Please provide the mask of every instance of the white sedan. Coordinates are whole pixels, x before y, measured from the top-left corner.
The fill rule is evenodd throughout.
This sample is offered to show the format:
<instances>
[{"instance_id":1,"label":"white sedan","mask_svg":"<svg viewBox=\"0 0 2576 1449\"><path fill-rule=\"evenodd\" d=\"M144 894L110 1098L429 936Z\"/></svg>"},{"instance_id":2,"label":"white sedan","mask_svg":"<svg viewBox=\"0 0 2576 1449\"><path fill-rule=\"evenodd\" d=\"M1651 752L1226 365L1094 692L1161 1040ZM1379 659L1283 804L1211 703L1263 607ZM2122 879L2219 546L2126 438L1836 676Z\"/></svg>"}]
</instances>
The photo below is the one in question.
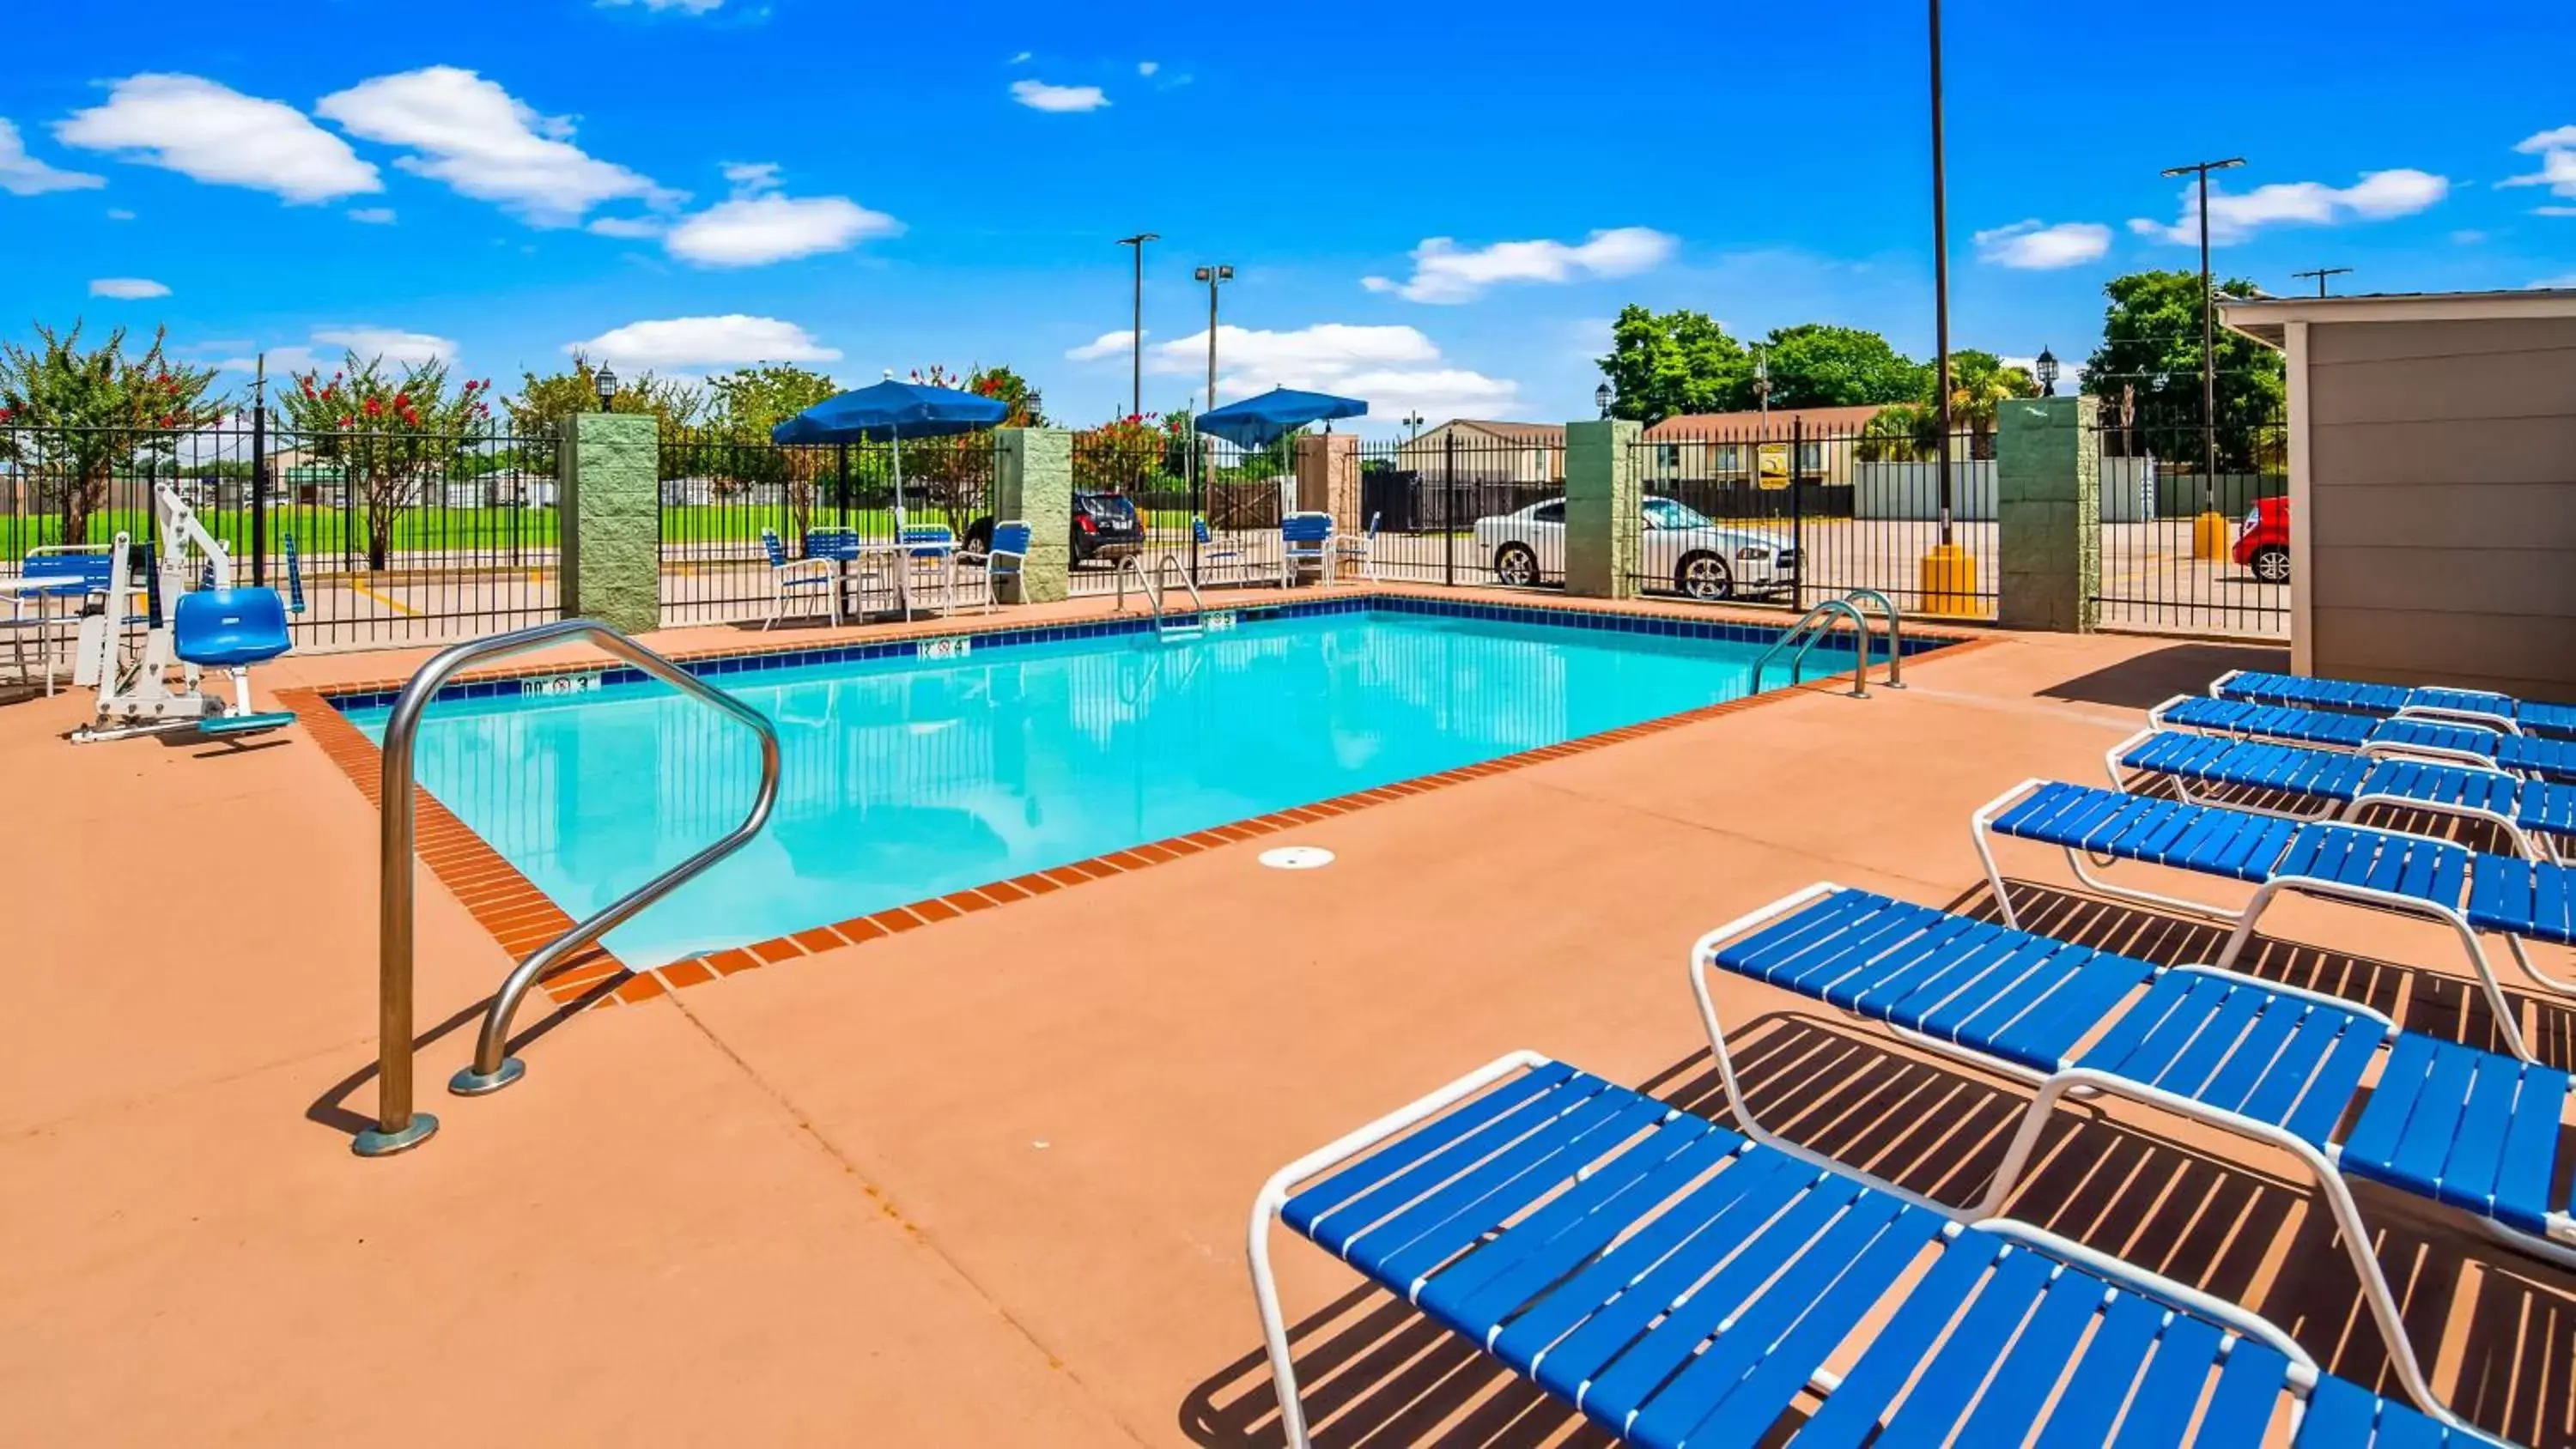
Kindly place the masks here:
<instances>
[{"instance_id":1,"label":"white sedan","mask_svg":"<svg viewBox=\"0 0 2576 1449\"><path fill-rule=\"evenodd\" d=\"M1641 576L1703 602L1771 594L1789 589L1795 581L1798 558L1786 539L1772 533L1720 525L1674 499L1650 495L1643 501ZM1564 498L1536 502L1512 513L1478 519L1473 528L1478 551L1489 560L1498 583L1516 586L1562 581L1564 563Z\"/></svg>"}]
</instances>

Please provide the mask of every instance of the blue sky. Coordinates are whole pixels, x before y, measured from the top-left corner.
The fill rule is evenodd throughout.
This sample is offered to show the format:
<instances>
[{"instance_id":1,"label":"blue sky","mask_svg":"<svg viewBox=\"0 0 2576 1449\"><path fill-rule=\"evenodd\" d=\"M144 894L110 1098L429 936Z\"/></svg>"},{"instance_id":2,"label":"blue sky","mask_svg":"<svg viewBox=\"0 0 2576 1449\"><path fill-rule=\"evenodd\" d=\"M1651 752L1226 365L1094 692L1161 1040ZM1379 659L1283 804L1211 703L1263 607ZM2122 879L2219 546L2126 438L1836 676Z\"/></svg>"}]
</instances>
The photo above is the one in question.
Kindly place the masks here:
<instances>
[{"instance_id":1,"label":"blue sky","mask_svg":"<svg viewBox=\"0 0 2576 1449\"><path fill-rule=\"evenodd\" d=\"M1584 417L1609 319L1624 302L1705 309L1742 335L1809 319L1873 326L1918 355L1933 341L1921 7L1670 6L1597 12L1447 1L1226 11L1200 5L863 7L822 0L525 0L387 11L364 0L199 5L26 0L0 87L0 335L23 339L32 320L168 325L174 347L204 361L440 351L506 385L583 344L625 369L701 374L760 358L807 361L857 385L889 368L1007 361L1042 385L1056 417L1079 425L1126 410L1129 256L1114 239L1148 229L1145 407L1181 406L1204 391L1205 261L1235 265L1219 341L1223 397L1284 380L1369 396L1376 415ZM1954 345L2080 359L2098 333L2101 282L2136 267L2193 265L2181 188L2156 172L2203 156L2247 155L2213 207L2223 269L2285 293L2302 267L2351 265L2350 290L2511 288L2576 278L2576 6L2495 3L2434 12L2385 2L2043 6L1957 2L1948 35Z\"/></svg>"}]
</instances>

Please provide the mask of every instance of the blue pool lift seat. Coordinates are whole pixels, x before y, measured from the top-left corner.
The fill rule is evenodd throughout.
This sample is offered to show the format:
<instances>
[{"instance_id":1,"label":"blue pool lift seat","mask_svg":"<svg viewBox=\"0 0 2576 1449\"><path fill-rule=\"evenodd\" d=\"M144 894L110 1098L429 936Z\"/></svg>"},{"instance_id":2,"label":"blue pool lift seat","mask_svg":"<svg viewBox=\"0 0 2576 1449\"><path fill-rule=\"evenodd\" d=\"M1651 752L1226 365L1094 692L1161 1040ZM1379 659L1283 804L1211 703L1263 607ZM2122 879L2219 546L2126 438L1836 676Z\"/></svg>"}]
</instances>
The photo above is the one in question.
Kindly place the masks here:
<instances>
[{"instance_id":1,"label":"blue pool lift seat","mask_svg":"<svg viewBox=\"0 0 2576 1449\"><path fill-rule=\"evenodd\" d=\"M178 600L174 619L173 652L182 662L206 668L231 670L271 660L288 652L291 646L284 602L275 590L264 587L190 591Z\"/></svg>"}]
</instances>

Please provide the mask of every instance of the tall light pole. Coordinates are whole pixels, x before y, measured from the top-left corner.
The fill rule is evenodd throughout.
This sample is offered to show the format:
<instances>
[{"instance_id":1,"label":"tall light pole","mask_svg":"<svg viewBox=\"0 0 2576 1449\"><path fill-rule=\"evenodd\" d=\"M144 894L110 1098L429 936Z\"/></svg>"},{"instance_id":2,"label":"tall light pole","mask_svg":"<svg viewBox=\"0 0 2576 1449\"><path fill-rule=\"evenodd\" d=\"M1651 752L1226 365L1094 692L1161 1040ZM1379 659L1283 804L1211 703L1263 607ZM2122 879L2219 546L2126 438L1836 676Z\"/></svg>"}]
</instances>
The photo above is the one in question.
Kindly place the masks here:
<instances>
[{"instance_id":1,"label":"tall light pole","mask_svg":"<svg viewBox=\"0 0 2576 1449\"><path fill-rule=\"evenodd\" d=\"M1211 411L1216 406L1217 344L1219 286L1234 279L1234 268L1229 265L1195 267L1193 279L1208 286L1209 305L1208 310L1207 343L1208 350L1206 408Z\"/></svg>"},{"instance_id":2,"label":"tall light pole","mask_svg":"<svg viewBox=\"0 0 2576 1449\"><path fill-rule=\"evenodd\" d=\"M1767 365L1767 345L1756 343L1754 389L1760 410L1762 424L1766 437L1770 408L1771 385Z\"/></svg>"},{"instance_id":3,"label":"tall light pole","mask_svg":"<svg viewBox=\"0 0 2576 1449\"><path fill-rule=\"evenodd\" d=\"M1131 416L1141 416L1141 298L1144 244L1161 239L1156 233L1143 232L1119 240L1118 245L1133 247L1134 267L1133 302L1131 321Z\"/></svg>"},{"instance_id":4,"label":"tall light pole","mask_svg":"<svg viewBox=\"0 0 2576 1449\"><path fill-rule=\"evenodd\" d=\"M1411 440L1418 440L1425 420L1416 408L1399 421L1410 430Z\"/></svg>"},{"instance_id":5,"label":"tall light pole","mask_svg":"<svg viewBox=\"0 0 2576 1449\"><path fill-rule=\"evenodd\" d=\"M1953 541L1952 458L1952 377L1947 286L1946 205L1942 53L1942 21L1940 0L1929 0L1929 64L1932 203L1936 301L1936 465L1938 472L1938 533L1936 545L1921 563L1919 585L1923 610L1930 613L1969 613L1973 607L1973 563Z\"/></svg>"},{"instance_id":6,"label":"tall light pole","mask_svg":"<svg viewBox=\"0 0 2576 1449\"><path fill-rule=\"evenodd\" d=\"M2203 345L2201 357L2204 447L2203 452L2203 511L2195 523L2195 557L2216 559L2225 553L2228 546L2224 519L2217 517L2215 508L2216 436L2214 347L2214 301L2210 253L2209 172L2244 166L2244 157L2233 157L2166 168L2159 174L2168 179L2195 174L2198 188L2198 222L2203 300Z\"/></svg>"},{"instance_id":7,"label":"tall light pole","mask_svg":"<svg viewBox=\"0 0 2576 1449\"><path fill-rule=\"evenodd\" d=\"M2322 267L2317 269L2295 272L2294 277L2301 279L2314 278L2318 287L2317 296L2322 299L2328 296L2328 279L2337 275L2349 274L2353 269L2349 267Z\"/></svg>"}]
</instances>

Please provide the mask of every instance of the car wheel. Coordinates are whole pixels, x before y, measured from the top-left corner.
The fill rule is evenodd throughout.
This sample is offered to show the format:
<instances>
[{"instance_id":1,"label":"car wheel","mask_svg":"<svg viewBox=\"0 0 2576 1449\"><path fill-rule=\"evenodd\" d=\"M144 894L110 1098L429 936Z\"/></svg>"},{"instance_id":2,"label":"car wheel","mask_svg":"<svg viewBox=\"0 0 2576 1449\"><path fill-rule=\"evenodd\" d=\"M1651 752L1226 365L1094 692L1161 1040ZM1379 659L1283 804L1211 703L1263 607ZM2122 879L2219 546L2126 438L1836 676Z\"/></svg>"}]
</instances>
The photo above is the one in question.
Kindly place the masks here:
<instances>
[{"instance_id":1,"label":"car wheel","mask_svg":"<svg viewBox=\"0 0 2576 1449\"><path fill-rule=\"evenodd\" d=\"M2285 547L2272 545L2257 549L2251 560L2251 567L2257 580L2268 584L2285 584L2290 580L2291 562L2289 551Z\"/></svg>"},{"instance_id":2,"label":"car wheel","mask_svg":"<svg viewBox=\"0 0 2576 1449\"><path fill-rule=\"evenodd\" d=\"M1534 551L1521 543L1504 544L1496 553L1493 568L1498 582L1508 586L1524 587L1534 585L1539 581L1539 565Z\"/></svg>"},{"instance_id":3,"label":"car wheel","mask_svg":"<svg viewBox=\"0 0 2576 1449\"><path fill-rule=\"evenodd\" d=\"M995 526L995 520L988 516L976 519L968 525L965 536L965 546L967 551L980 554L989 553Z\"/></svg>"},{"instance_id":4,"label":"car wheel","mask_svg":"<svg viewBox=\"0 0 2576 1449\"><path fill-rule=\"evenodd\" d=\"M1701 551L1686 555L1678 564L1674 583L1677 590L1690 598L1705 602L1723 601L1731 597L1734 591L1732 575L1725 562L1716 553Z\"/></svg>"}]
</instances>

